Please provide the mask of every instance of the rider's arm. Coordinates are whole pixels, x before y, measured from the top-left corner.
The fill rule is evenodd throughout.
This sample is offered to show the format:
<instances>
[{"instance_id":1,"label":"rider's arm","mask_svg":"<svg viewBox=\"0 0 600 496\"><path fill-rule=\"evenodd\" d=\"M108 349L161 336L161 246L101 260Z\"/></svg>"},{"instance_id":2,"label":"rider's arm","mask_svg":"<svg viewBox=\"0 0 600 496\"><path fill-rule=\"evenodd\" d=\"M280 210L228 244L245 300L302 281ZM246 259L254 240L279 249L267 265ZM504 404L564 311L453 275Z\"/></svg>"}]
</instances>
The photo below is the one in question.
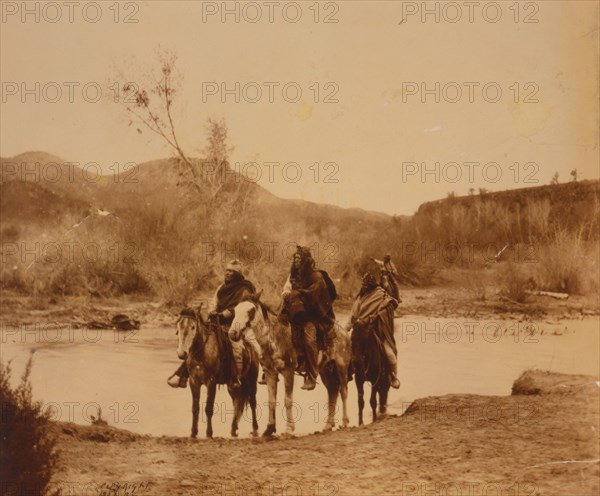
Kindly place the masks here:
<instances>
[{"instance_id":1,"label":"rider's arm","mask_svg":"<svg viewBox=\"0 0 600 496\"><path fill-rule=\"evenodd\" d=\"M345 330L349 332L353 327L353 326L357 319L357 314L358 316L360 306L358 297L354 302L353 305L351 312L351 315L345 326Z\"/></svg>"},{"instance_id":2,"label":"rider's arm","mask_svg":"<svg viewBox=\"0 0 600 496\"><path fill-rule=\"evenodd\" d=\"M388 307L390 308L392 312L398 307L398 302L397 300L393 298L389 298L389 301L379 310L374 314L370 316L370 319L374 321L375 320L380 317L386 314Z\"/></svg>"},{"instance_id":3,"label":"rider's arm","mask_svg":"<svg viewBox=\"0 0 600 496\"><path fill-rule=\"evenodd\" d=\"M292 291L292 287L290 279L290 277L289 275L283 287L282 296L284 297Z\"/></svg>"},{"instance_id":4,"label":"rider's arm","mask_svg":"<svg viewBox=\"0 0 600 496\"><path fill-rule=\"evenodd\" d=\"M230 306L230 307L222 311L221 314L225 320L232 318L234 315L234 306ZM250 299L254 296L254 293L248 290L249 289L245 289L241 292L239 301L242 301Z\"/></svg>"},{"instance_id":5,"label":"rider's arm","mask_svg":"<svg viewBox=\"0 0 600 496\"><path fill-rule=\"evenodd\" d=\"M219 286L213 295L213 296L209 302L208 304L208 308L207 308L209 313L216 311L217 305L217 293L220 287L221 286Z\"/></svg>"}]
</instances>

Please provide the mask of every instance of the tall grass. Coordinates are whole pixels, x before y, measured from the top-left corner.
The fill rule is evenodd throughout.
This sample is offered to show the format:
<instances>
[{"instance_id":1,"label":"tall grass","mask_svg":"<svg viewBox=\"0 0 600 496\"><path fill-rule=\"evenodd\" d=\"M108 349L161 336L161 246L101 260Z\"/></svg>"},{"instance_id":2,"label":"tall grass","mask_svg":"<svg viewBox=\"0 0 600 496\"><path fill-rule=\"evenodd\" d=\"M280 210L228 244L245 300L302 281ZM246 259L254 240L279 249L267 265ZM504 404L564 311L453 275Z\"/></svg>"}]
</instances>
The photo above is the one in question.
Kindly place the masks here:
<instances>
[{"instance_id":1,"label":"tall grass","mask_svg":"<svg viewBox=\"0 0 600 496\"><path fill-rule=\"evenodd\" d=\"M583 237L582 231L570 233L565 230L558 230L548 243L540 246L537 255L538 259L535 265L536 271L535 278L539 289L562 292L573 294L592 294L598 292L599 276L598 242L586 241Z\"/></svg>"},{"instance_id":2,"label":"tall grass","mask_svg":"<svg viewBox=\"0 0 600 496\"><path fill-rule=\"evenodd\" d=\"M598 209L589 209L589 202L570 197L574 194L592 195L597 207L597 189L577 184L575 193L561 190L567 205L533 193L501 197L493 193L462 198L458 197L424 204L413 217L369 222L307 206L304 212L292 205L270 210L261 209L252 191L217 212L194 200L193 195L183 195L175 201L154 199L150 202L134 195L123 195L117 218L92 216L78 229L63 225L42 234L21 229L8 231L13 242L31 243L40 240L96 245L99 256L92 260L81 255L53 262L38 260L31 264L29 260L3 254L0 275L1 288L36 295L79 295L114 296L137 293L158 298L173 305L186 305L201 292L214 289L221 280L224 264L231 258L240 258L247 268L247 274L269 299L277 301L289 270L291 252L283 249L297 243L313 247L319 268L327 270L335 281L342 298L356 295L362 274L367 270L378 271L369 258L381 258L388 252L398 267L401 285L424 286L435 284L438 273L444 268L479 269L492 262L505 260L514 264L505 269L504 284L509 294L518 297L519 272L525 270L538 289L583 293L598 292ZM475 280L466 282L477 300L486 298L485 289ZM252 244L264 250L257 258L255 251L244 249ZM507 244L508 248L497 261L493 256ZM277 247L269 257L267 243ZM528 252L534 260L522 260ZM458 246L458 256L451 250Z\"/></svg>"}]
</instances>

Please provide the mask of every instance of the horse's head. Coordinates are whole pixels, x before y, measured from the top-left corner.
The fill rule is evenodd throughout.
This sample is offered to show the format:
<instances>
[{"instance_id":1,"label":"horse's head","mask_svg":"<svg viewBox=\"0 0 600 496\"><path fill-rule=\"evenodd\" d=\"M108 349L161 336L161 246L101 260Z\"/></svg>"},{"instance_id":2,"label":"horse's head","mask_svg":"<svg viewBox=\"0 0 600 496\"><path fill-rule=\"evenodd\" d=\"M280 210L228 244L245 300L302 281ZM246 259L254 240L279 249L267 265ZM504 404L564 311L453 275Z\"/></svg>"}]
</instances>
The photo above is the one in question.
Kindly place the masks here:
<instances>
[{"instance_id":1,"label":"horse's head","mask_svg":"<svg viewBox=\"0 0 600 496\"><path fill-rule=\"evenodd\" d=\"M252 297L252 299L240 302L234 309L234 317L229 330L229 337L234 341L238 341L241 337L243 331L247 328L253 327L256 318L262 316L258 308L259 304L260 293Z\"/></svg>"},{"instance_id":2,"label":"horse's head","mask_svg":"<svg viewBox=\"0 0 600 496\"><path fill-rule=\"evenodd\" d=\"M183 360L187 358L195 338L197 335L199 330L199 326L203 326L204 322L200 313L200 308L198 312L190 308L186 308L181 311L177 323L178 346L177 351L178 357Z\"/></svg>"}]
</instances>

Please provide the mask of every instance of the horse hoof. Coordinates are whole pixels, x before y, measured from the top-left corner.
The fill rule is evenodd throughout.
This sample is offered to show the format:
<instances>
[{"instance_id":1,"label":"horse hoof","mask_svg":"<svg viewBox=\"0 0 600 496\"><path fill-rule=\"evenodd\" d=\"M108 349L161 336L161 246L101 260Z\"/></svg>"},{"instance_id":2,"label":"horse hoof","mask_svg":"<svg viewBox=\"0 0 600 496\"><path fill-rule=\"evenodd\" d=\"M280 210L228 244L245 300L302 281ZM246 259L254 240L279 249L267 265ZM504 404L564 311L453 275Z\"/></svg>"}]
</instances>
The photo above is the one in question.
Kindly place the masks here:
<instances>
[{"instance_id":1,"label":"horse hoof","mask_svg":"<svg viewBox=\"0 0 600 496\"><path fill-rule=\"evenodd\" d=\"M231 432L231 437L237 438L238 436L237 432Z\"/></svg>"},{"instance_id":2,"label":"horse hoof","mask_svg":"<svg viewBox=\"0 0 600 496\"><path fill-rule=\"evenodd\" d=\"M266 429L263 434L263 437L268 437L273 435L276 433L276 429L275 425L268 425Z\"/></svg>"},{"instance_id":3,"label":"horse hoof","mask_svg":"<svg viewBox=\"0 0 600 496\"><path fill-rule=\"evenodd\" d=\"M252 437L257 437L259 435L257 430L253 430L251 434Z\"/></svg>"}]
</instances>

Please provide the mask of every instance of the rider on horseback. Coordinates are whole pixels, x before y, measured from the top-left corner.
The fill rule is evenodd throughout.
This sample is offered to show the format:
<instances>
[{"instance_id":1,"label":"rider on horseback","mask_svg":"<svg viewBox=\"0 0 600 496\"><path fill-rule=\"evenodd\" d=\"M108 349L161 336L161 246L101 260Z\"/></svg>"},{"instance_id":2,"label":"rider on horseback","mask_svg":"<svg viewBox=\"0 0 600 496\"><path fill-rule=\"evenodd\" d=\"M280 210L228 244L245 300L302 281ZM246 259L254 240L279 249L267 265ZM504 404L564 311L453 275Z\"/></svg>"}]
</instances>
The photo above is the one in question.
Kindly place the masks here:
<instances>
[{"instance_id":1,"label":"rider on horseback","mask_svg":"<svg viewBox=\"0 0 600 496\"><path fill-rule=\"evenodd\" d=\"M308 247L298 247L294 256L289 276L283 288L283 307L279 317L282 321L291 323L292 333L292 341L299 353L305 357L306 370L305 381L302 389L311 390L316 387L316 380L318 373L318 336L324 341L328 357L333 357L333 342L335 334L333 327L335 320L333 309L333 302L337 295L334 284L326 272L315 268L315 262Z\"/></svg>"},{"instance_id":2,"label":"rider on horseback","mask_svg":"<svg viewBox=\"0 0 600 496\"><path fill-rule=\"evenodd\" d=\"M391 296L379 286L371 272L363 274L361 289L353 305L351 319L346 326L347 331L354 327L367 326L379 337L382 342L385 354L387 358L390 370L390 386L397 389L401 386L397 374L397 352L394 335L394 324L393 319L394 311L399 302Z\"/></svg>"},{"instance_id":3,"label":"rider on horseback","mask_svg":"<svg viewBox=\"0 0 600 496\"><path fill-rule=\"evenodd\" d=\"M242 263L237 260L232 260L226 266L224 277L224 283L219 286L209 304L209 320L215 321L222 326L229 326L233 319L233 308L242 301L250 299L255 295L256 291L254 285L242 275ZM179 368L168 380L168 384L173 387L186 387L189 375L185 361ZM234 386L239 386L243 365L243 347L234 345L232 346L237 372L236 376L232 381ZM252 345L261 361L262 358L262 350L252 330L248 327L243 334L244 340Z\"/></svg>"},{"instance_id":4,"label":"rider on horseback","mask_svg":"<svg viewBox=\"0 0 600 496\"><path fill-rule=\"evenodd\" d=\"M383 261L372 258L370 259L380 267L380 281L379 283L382 288L388 291L393 298L400 302L398 286L398 272L395 265L391 260L390 254L386 254L383 259ZM389 287L385 283L385 278L389 283Z\"/></svg>"}]
</instances>

